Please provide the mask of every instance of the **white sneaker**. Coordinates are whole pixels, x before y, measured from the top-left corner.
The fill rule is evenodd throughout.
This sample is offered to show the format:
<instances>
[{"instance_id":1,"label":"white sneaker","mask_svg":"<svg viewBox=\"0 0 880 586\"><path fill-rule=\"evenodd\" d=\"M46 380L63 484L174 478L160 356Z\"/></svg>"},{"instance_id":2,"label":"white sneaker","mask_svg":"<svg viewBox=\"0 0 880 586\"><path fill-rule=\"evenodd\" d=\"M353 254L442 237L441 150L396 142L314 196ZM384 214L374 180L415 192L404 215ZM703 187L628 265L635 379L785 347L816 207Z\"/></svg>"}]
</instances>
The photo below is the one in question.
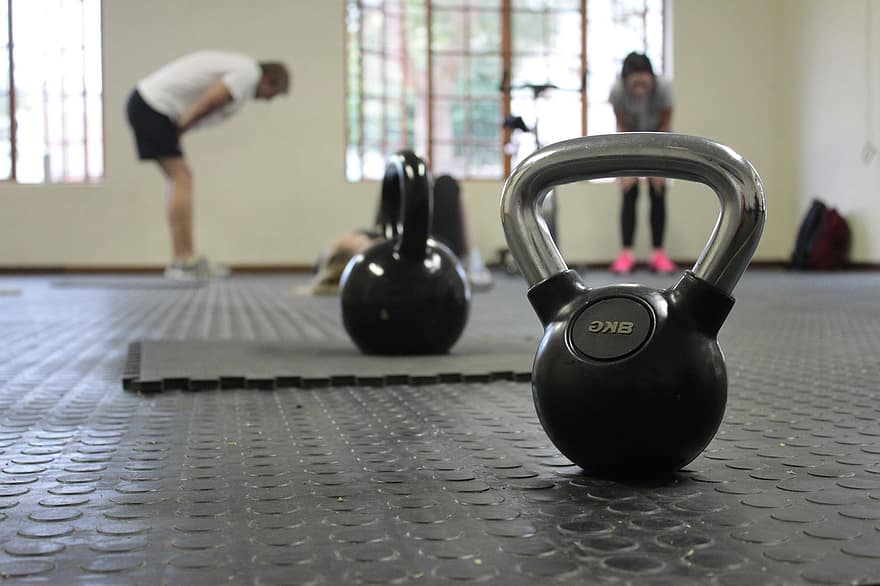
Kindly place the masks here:
<instances>
[{"instance_id":1,"label":"white sneaker","mask_svg":"<svg viewBox=\"0 0 880 586\"><path fill-rule=\"evenodd\" d=\"M493 286L493 281L491 273L485 265L478 250L473 250L465 255L464 262L465 272L472 290L476 292L485 291L489 290Z\"/></svg>"},{"instance_id":2,"label":"white sneaker","mask_svg":"<svg viewBox=\"0 0 880 586\"><path fill-rule=\"evenodd\" d=\"M466 275L472 290L476 292L480 292L490 290L493 284L491 272L485 267L477 269L466 269Z\"/></svg>"},{"instance_id":3,"label":"white sneaker","mask_svg":"<svg viewBox=\"0 0 880 586\"><path fill-rule=\"evenodd\" d=\"M205 257L197 257L188 262L178 261L172 261L165 269L164 274L165 278L176 280L205 280L228 277L230 273L229 268L224 265L210 261Z\"/></svg>"}]
</instances>

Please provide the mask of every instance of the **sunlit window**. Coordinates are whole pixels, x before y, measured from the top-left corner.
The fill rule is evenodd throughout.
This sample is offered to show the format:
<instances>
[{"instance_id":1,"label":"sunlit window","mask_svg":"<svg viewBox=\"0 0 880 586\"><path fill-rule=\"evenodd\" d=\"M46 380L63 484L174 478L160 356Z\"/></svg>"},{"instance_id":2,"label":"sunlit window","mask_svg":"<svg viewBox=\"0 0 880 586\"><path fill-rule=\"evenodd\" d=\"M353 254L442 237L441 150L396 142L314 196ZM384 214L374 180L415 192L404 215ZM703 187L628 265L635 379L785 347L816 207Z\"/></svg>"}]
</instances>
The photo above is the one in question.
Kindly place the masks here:
<instances>
[{"instance_id":1,"label":"sunlit window","mask_svg":"<svg viewBox=\"0 0 880 586\"><path fill-rule=\"evenodd\" d=\"M664 25L667 0L347 0L347 127L346 173L349 180L381 178L387 154L398 148L413 148L428 159L435 172L451 173L461 178L502 178L538 145L581 135L614 132L614 114L606 99L626 54L632 51L647 52L658 74L667 73L665 57L666 29Z\"/></svg>"},{"instance_id":2,"label":"sunlit window","mask_svg":"<svg viewBox=\"0 0 880 586\"><path fill-rule=\"evenodd\" d=\"M25 183L91 181L102 177L104 172L101 32L101 0L0 0L0 38L5 49L5 58L0 61L0 178Z\"/></svg>"},{"instance_id":3,"label":"sunlit window","mask_svg":"<svg viewBox=\"0 0 880 586\"><path fill-rule=\"evenodd\" d=\"M651 60L655 73L669 77L671 69L665 59L665 45L668 41L665 26L664 0L589 0L587 4L587 54L590 58L587 91L588 114L587 127L590 134L604 134L614 132L616 128L613 109L608 102L610 88L619 75L624 57L631 51L644 52Z\"/></svg>"}]
</instances>

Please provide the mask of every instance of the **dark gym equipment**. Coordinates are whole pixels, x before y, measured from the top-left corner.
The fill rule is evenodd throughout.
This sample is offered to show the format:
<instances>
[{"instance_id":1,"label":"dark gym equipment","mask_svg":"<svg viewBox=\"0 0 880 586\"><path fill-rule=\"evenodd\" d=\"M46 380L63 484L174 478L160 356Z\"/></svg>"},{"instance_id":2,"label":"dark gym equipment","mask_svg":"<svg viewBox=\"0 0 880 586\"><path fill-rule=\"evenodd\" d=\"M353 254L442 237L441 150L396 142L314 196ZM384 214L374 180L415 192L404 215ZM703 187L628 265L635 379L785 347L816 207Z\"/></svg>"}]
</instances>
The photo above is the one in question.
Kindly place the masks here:
<instances>
[{"instance_id":1,"label":"dark gym equipment","mask_svg":"<svg viewBox=\"0 0 880 586\"><path fill-rule=\"evenodd\" d=\"M435 239L443 243L460 259L465 255L465 227L463 221L463 215L460 184L456 179L449 175L444 174L434 178L433 187L433 202L432 235Z\"/></svg>"},{"instance_id":2,"label":"dark gym equipment","mask_svg":"<svg viewBox=\"0 0 880 586\"><path fill-rule=\"evenodd\" d=\"M431 237L444 244L461 260L465 252L465 234L463 220L463 213L460 196L460 183L450 175L445 174L433 178L432 194L433 202L432 208ZM386 212L380 196L375 223L376 229L375 233L380 234L385 232L390 220L385 217Z\"/></svg>"},{"instance_id":3,"label":"dark gym equipment","mask_svg":"<svg viewBox=\"0 0 880 586\"><path fill-rule=\"evenodd\" d=\"M382 184L383 235L387 239L372 246L349 262L340 280L343 325L353 341L366 354L431 354L447 352L459 338L467 322L471 292L461 263L446 246L430 238L432 213L432 189L427 164L410 151L400 151L390 158Z\"/></svg>"},{"instance_id":4,"label":"dark gym equipment","mask_svg":"<svg viewBox=\"0 0 880 586\"><path fill-rule=\"evenodd\" d=\"M523 132L530 132L531 130L526 124L521 116L508 115L504 120L502 126L507 129L514 130L519 130Z\"/></svg>"},{"instance_id":5,"label":"dark gym equipment","mask_svg":"<svg viewBox=\"0 0 880 586\"><path fill-rule=\"evenodd\" d=\"M431 214L430 236L448 247L460 260L465 252L464 236L463 215L460 198L460 183L448 173L431 178L431 195L432 199ZM391 225L400 222L399 211L396 205L390 205L380 193L375 219L375 227L371 232L378 235L387 234L393 229ZM395 217L388 216L393 213Z\"/></svg>"},{"instance_id":6,"label":"dark gym equipment","mask_svg":"<svg viewBox=\"0 0 880 586\"><path fill-rule=\"evenodd\" d=\"M548 146L523 161L504 185L501 207L503 227L510 250L531 288L527 295L545 330L533 367L533 397L540 421L556 448L590 474L615 477L642 477L667 475L694 460L713 438L724 413L727 386L726 367L716 336L734 302L731 292L752 258L764 226L765 206L762 182L749 162L725 146L701 138L668 133L629 133L573 139ZM544 195L555 186L583 180L626 175L660 175L704 183L715 191L722 205L718 220L706 246L693 268L673 287L663 290L634 285L617 285L588 289L574 271L569 270L538 212Z\"/></svg>"}]
</instances>

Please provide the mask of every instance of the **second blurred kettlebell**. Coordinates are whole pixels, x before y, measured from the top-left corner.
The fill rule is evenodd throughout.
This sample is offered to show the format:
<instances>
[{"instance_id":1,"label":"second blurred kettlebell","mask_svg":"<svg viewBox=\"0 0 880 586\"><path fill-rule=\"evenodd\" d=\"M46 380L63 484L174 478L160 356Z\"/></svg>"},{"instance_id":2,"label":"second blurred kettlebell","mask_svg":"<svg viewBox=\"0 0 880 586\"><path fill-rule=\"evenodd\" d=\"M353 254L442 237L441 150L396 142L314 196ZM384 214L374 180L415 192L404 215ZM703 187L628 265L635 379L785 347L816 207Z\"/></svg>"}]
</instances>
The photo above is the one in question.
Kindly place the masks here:
<instances>
[{"instance_id":1,"label":"second blurred kettlebell","mask_svg":"<svg viewBox=\"0 0 880 586\"><path fill-rule=\"evenodd\" d=\"M430 238L433 201L431 179L426 163L411 151L400 151L390 157L383 180L381 198L384 239L350 260L341 278L341 307L344 327L357 347L366 354L434 354L448 352L463 332L469 315L471 293L461 262L446 246Z\"/></svg>"}]
</instances>

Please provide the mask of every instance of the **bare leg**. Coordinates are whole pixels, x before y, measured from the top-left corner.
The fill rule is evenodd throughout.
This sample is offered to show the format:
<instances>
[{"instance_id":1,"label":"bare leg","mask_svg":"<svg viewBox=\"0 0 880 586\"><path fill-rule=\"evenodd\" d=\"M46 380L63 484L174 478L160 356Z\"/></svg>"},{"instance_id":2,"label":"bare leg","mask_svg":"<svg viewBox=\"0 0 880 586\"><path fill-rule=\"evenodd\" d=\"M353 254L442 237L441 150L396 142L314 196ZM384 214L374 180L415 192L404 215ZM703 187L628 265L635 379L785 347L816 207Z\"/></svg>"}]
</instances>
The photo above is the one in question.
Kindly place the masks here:
<instances>
[{"instance_id":1,"label":"bare leg","mask_svg":"<svg viewBox=\"0 0 880 586\"><path fill-rule=\"evenodd\" d=\"M183 157L159 158L158 163L166 177L168 181L166 208L172 243L173 260L186 262L191 260L194 256L193 233L193 183L191 170Z\"/></svg>"}]
</instances>

